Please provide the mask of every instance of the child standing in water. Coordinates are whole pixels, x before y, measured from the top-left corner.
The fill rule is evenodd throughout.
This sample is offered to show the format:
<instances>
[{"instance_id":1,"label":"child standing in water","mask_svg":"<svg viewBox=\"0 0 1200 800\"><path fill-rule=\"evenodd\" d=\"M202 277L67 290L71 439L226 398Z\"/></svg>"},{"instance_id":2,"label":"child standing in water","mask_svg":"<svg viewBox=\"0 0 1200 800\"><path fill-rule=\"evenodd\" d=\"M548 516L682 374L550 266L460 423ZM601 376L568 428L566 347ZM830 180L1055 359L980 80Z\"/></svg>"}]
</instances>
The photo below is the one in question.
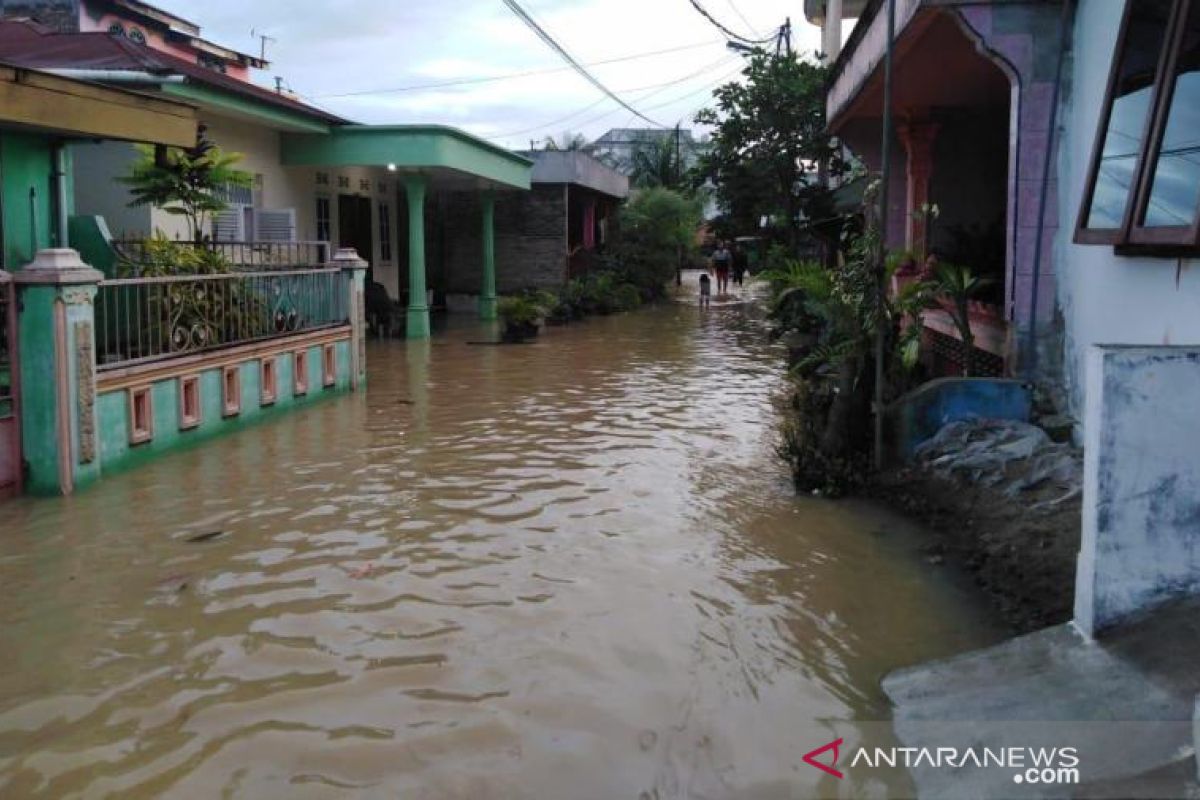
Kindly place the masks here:
<instances>
[{"instance_id":1,"label":"child standing in water","mask_svg":"<svg viewBox=\"0 0 1200 800\"><path fill-rule=\"evenodd\" d=\"M704 309L710 307L711 293L711 279L708 273L705 272L700 275L699 282L700 291L699 302L701 308Z\"/></svg>"}]
</instances>

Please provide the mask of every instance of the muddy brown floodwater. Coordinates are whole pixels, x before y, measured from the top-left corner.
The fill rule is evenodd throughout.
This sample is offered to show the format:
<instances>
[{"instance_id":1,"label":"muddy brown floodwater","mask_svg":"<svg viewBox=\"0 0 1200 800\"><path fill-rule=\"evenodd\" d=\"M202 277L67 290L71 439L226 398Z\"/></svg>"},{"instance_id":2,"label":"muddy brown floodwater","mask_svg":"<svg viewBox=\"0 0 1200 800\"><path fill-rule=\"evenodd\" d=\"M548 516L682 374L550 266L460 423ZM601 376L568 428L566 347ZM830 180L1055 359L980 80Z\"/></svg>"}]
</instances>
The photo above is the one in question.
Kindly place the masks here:
<instances>
[{"instance_id":1,"label":"muddy brown floodwater","mask_svg":"<svg viewBox=\"0 0 1200 800\"><path fill-rule=\"evenodd\" d=\"M882 796L905 790L903 775L851 788L803 763L800 756L830 739L830 721L861 723L861 741L879 737L867 723L889 717L878 681L891 668L989 643L1001 633L971 591L921 559L906 523L871 505L795 496L771 448L782 362L753 306L716 306L705 314L683 303L554 329L532 346L477 347L478 328L455 325L426 343L384 342L369 346L369 391L329 401L116 476L68 500L16 500L0 507L0 797L543 798L550 800Z\"/></svg>"}]
</instances>

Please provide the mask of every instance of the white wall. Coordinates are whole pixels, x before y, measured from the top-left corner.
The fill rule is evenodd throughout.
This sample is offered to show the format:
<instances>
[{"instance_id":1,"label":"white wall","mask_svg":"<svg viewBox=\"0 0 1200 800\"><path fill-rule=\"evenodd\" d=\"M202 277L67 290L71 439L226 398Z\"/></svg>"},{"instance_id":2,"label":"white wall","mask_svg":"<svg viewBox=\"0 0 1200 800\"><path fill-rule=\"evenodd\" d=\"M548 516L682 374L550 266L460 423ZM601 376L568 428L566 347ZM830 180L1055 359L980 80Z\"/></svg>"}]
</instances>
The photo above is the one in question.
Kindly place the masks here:
<instances>
[{"instance_id":1,"label":"white wall","mask_svg":"<svg viewBox=\"0 0 1200 800\"><path fill-rule=\"evenodd\" d=\"M1073 57L1063 116L1064 128L1059 160L1060 218L1063 222L1055 244L1058 272L1058 303L1065 319L1065 372L1073 416L1081 420L1085 394L1085 373L1088 348L1095 344L1191 345L1200 343L1200 267L1195 260L1117 256L1110 245L1073 245L1072 240L1119 28L1114 22L1114 3L1086 2L1077 4Z\"/></svg>"},{"instance_id":2,"label":"white wall","mask_svg":"<svg viewBox=\"0 0 1200 800\"><path fill-rule=\"evenodd\" d=\"M349 167L319 170L307 167L282 167L280 132L243 120L201 113L210 138L227 152L235 152L244 156L237 167L255 175L254 196L255 207L264 210L296 209L297 240L316 240L316 199L320 194L331 198L331 240L337 245L338 194L369 195L372 199L373 252L362 254L375 268L375 279L385 285L394 298L399 294L401 279L397 266L403 259L400 248L408 245L398 241L398 177L382 168ZM171 238L187 238L189 234L184 219L158 209L128 208L129 191L115 179L128 173L137 155L134 145L112 142L97 144L79 143L74 148L76 214L104 216L114 236L145 236L158 229ZM382 264L379 231L379 202L388 202L391 222L392 259ZM316 178L318 171L328 175L328 185L317 185ZM369 192L361 189L362 180L370 180ZM349 186L340 187L338 177L346 177Z\"/></svg>"}]
</instances>

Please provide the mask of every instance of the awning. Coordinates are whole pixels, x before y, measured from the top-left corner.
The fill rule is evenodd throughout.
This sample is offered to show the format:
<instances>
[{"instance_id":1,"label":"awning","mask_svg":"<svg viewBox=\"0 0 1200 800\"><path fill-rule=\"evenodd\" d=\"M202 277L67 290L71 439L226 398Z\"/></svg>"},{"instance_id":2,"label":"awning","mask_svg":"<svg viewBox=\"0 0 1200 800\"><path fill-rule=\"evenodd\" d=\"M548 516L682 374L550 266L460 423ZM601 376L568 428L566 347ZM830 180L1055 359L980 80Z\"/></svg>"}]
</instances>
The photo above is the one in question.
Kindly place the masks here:
<instances>
[{"instance_id":1,"label":"awning","mask_svg":"<svg viewBox=\"0 0 1200 800\"><path fill-rule=\"evenodd\" d=\"M20 68L0 65L0 125L16 125L71 138L100 138L190 147L195 145L197 125L195 111L191 106Z\"/></svg>"},{"instance_id":2,"label":"awning","mask_svg":"<svg viewBox=\"0 0 1200 800\"><path fill-rule=\"evenodd\" d=\"M530 189L533 162L515 153L456 129L444 126L425 125L374 126L370 125L335 126L326 134L283 134L282 161L285 166L340 167L356 166L381 167L403 172L418 172L428 177L436 188L453 190Z\"/></svg>"}]
</instances>

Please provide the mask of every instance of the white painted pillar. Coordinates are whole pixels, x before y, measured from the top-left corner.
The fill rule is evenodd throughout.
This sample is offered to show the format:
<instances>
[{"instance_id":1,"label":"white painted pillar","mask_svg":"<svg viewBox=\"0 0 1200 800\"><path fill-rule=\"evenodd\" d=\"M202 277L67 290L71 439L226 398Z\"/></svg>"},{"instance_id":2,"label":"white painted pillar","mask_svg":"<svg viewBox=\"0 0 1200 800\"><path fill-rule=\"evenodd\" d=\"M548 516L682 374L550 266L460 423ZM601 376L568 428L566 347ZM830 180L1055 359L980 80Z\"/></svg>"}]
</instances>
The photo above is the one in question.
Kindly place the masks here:
<instances>
[{"instance_id":1,"label":"white painted pillar","mask_svg":"<svg viewBox=\"0 0 1200 800\"><path fill-rule=\"evenodd\" d=\"M841 49L843 6L843 0L826 0L826 5L824 21L822 29L822 48L827 64L831 64L837 59Z\"/></svg>"}]
</instances>

